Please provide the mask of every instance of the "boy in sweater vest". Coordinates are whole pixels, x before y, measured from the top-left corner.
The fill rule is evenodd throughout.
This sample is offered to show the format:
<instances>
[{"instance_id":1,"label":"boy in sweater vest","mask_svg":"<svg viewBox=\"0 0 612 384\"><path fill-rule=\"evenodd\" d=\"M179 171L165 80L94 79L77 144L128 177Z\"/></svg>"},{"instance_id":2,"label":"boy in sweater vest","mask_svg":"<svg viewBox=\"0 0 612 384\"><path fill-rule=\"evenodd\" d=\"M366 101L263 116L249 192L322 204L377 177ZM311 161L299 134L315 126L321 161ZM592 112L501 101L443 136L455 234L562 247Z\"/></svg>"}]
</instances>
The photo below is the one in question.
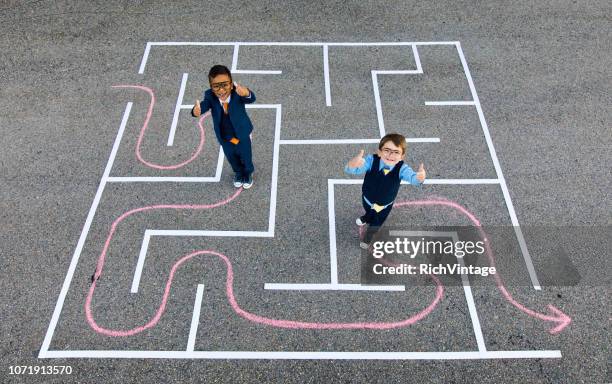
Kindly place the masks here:
<instances>
[{"instance_id":1,"label":"boy in sweater vest","mask_svg":"<svg viewBox=\"0 0 612 384\"><path fill-rule=\"evenodd\" d=\"M417 173L412 168L404 163L407 146L405 136L395 133L385 135L380 141L377 153L368 155L364 158L364 149L345 166L345 173L356 175L365 173L362 189L362 204L366 213L355 221L360 226L368 225L365 236L360 243L360 248L367 249L373 237L386 220L391 210L402 180L414 185L421 185L427 176L422 162Z\"/></svg>"}]
</instances>

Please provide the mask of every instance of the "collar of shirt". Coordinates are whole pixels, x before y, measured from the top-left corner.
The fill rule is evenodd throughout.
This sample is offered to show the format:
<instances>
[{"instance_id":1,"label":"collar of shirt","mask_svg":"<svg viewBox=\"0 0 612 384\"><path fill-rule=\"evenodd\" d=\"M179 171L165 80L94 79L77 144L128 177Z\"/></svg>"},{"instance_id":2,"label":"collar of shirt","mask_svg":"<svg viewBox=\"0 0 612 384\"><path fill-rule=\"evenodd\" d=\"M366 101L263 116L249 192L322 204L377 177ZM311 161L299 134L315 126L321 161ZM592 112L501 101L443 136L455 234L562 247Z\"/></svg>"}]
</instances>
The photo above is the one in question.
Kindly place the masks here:
<instances>
[{"instance_id":1,"label":"collar of shirt","mask_svg":"<svg viewBox=\"0 0 612 384\"><path fill-rule=\"evenodd\" d=\"M379 166L379 171L385 168L386 166L390 171L393 170L394 166L389 165L385 164L383 160L381 158Z\"/></svg>"},{"instance_id":2,"label":"collar of shirt","mask_svg":"<svg viewBox=\"0 0 612 384\"><path fill-rule=\"evenodd\" d=\"M231 96L231 95L232 94L228 95L227 99L223 100L223 102L220 98L219 101L222 106L223 104L223 103L227 102L229 104Z\"/></svg>"}]
</instances>

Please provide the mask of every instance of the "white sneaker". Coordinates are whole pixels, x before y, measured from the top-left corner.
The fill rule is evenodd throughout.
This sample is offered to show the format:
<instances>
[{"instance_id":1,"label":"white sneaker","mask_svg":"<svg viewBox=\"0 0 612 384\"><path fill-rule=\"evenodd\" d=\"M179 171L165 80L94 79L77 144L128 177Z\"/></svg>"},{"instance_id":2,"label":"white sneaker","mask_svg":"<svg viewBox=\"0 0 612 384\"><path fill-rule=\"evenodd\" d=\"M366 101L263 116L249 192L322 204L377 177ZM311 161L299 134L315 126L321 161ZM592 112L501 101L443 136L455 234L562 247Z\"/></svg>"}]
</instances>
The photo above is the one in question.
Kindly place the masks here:
<instances>
[{"instance_id":1,"label":"white sneaker","mask_svg":"<svg viewBox=\"0 0 612 384\"><path fill-rule=\"evenodd\" d=\"M366 225L366 223L362 221L360 217L356 219L356 223L358 226L362 226Z\"/></svg>"},{"instance_id":2,"label":"white sneaker","mask_svg":"<svg viewBox=\"0 0 612 384\"><path fill-rule=\"evenodd\" d=\"M248 189L252 187L253 183L253 177L251 176L249 176L247 180L242 184L242 186L244 189Z\"/></svg>"},{"instance_id":3,"label":"white sneaker","mask_svg":"<svg viewBox=\"0 0 612 384\"><path fill-rule=\"evenodd\" d=\"M241 179L236 176L234 178L233 185L236 189L237 188L243 187L243 183Z\"/></svg>"}]
</instances>

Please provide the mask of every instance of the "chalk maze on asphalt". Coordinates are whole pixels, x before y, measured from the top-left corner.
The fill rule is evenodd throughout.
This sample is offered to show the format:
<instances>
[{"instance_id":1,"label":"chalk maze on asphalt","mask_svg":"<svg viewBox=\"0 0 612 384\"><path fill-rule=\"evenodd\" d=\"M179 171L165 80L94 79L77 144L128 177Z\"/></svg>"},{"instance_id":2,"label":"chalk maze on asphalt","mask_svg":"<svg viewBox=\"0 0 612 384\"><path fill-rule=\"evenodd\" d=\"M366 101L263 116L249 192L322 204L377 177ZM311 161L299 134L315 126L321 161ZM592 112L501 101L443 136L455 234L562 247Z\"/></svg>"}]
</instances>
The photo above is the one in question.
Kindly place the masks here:
<instances>
[{"instance_id":1,"label":"chalk maze on asphalt","mask_svg":"<svg viewBox=\"0 0 612 384\"><path fill-rule=\"evenodd\" d=\"M194 263L217 264L218 280L206 284L223 284L225 296L234 316L254 324L253 333L258 327L329 332L348 329L353 332L404 329L409 332L427 319L445 299L445 286L434 275L431 286L419 287L429 303L398 318L365 320L359 314L345 313L341 320L333 317L303 320L289 312L281 316L255 312L241 306L240 292L234 289L235 277L232 254L214 249L201 249L178 255L164 274L165 278L157 293L148 292L159 297L154 315L134 326L122 326L120 318L109 325L97 320L95 305L99 281L110 282L115 277L105 272L105 263L119 252L111 247L116 236L137 217L146 222L148 215L164 212L187 214L230 207L252 191L233 190L226 178L222 180L223 158L221 151L212 158L216 161L214 176L182 176L179 171L203 155L206 141L215 140L211 130L206 128L208 114L193 122L197 127L191 149L180 161L163 163L148 159L141 145L151 130L161 130L152 119L156 102L155 90L145 84L115 84L116 92L130 90L147 96L148 105L128 103L105 171L75 252L41 351L40 357L144 357L227 358L430 359L521 358L553 358L562 356L560 351L487 351L476 306L467 277L462 284L477 350L452 352L411 352L408 345L396 351L304 350L274 350L258 351L255 346L249 350L203 351L196 347L203 299L205 285L198 283L186 348L182 350L121 349L97 350L49 349L55 329L62 316L62 308L67 295L77 289L71 285L91 227L107 185L145 185L151 190L164 183L219 186L216 198L204 203L161 203L139 206L126 210L110 222L104 235L97 233L102 249L96 252L95 270L83 300L84 316L90 330L100 337L132 339L163 324L169 301L173 300L172 284L175 277ZM335 80L329 64L334 51L347 47L351 49L378 47L382 49L399 49L412 54L395 69L372 69L366 83L371 83L373 95L367 102L374 106L376 127L362 137L328 138L296 138L295 130L291 129L287 139L283 134L283 103L266 105L258 94L258 103L249 106L249 113L259 110L268 111L273 118L268 125L273 127L271 171L257 173L256 182L255 188L269 188L269 210L266 230L170 229L146 229L136 264L125 269L133 270L131 293L137 294L152 240L162 237L188 238L201 237L231 242L233 238L273 239L279 232L276 222L279 197L279 169L285 166L280 159L284 148L309 148L341 146L373 146L388 130L385 126L385 111L393 111L393 107L386 108L381 92L387 78L395 76L420 76L428 70L421 63L420 55L429 49L448 48L457 55L457 62L461 64L471 98L456 100L426 100L423 105L428 108L463 108L476 110L496 177L490 178L429 178L425 185L458 186L496 186L503 196L528 270L534 287L540 289L513 207L461 46L458 42L434 43L352 43L347 45L328 43L294 43L293 48L320 49L323 71L320 76L326 109L334 107L331 83ZM360 189L361 180L347 177L339 167L334 178L324 176L328 199L322 205L329 227L329 261L321 260L319 281L280 283L262 281L265 292L316 294L321 292L357 295L383 295L405 291L403 286L374 286L342 281L338 244L354 243L354 255L360 255L356 236L349 240L337 224L340 216L354 218L358 211L339 212L345 189L351 187L351 195ZM122 139L135 108L146 110L136 138L132 161L156 172L147 176L113 175L112 170L118 151L124 151ZM571 323L571 318L550 304L547 311L533 310L513 297L500 276L491 276L505 301L516 309L517 316L529 316L542 322L542 330L555 335ZM452 212L480 230L480 238L486 238L480 219L459 201L433 195L426 198L397 201L392 215L403 215L407 210L436 208ZM266 76L269 82L282 75L282 70L238 69L240 49L252 47L265 48L266 43L191 43L202 48L223 46L232 49L232 72L247 84L249 75ZM167 144L172 147L177 130L182 130L180 115L187 115L192 105L184 97L189 81L189 74L182 73ZM168 46L184 46L190 43L148 43L139 70L143 74L152 55ZM418 151L418 144L439 145L439 137L417 137L409 132L400 132L407 136L411 150ZM486 255L490 265L495 265L494 252L488 245ZM254 151L261 130L267 128L256 125ZM293 43L268 43L273 49Z\"/></svg>"}]
</instances>

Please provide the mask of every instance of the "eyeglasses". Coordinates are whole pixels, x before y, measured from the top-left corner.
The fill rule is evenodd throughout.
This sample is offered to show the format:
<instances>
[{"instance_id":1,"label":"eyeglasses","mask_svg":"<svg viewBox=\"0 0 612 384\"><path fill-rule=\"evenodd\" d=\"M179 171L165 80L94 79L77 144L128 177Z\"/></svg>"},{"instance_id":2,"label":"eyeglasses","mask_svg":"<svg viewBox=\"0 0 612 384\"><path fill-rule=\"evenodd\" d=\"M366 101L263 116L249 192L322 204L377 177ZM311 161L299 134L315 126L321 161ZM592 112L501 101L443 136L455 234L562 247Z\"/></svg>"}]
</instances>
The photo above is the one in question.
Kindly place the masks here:
<instances>
[{"instance_id":1,"label":"eyeglasses","mask_svg":"<svg viewBox=\"0 0 612 384\"><path fill-rule=\"evenodd\" d=\"M401 152L397 150L393 150L389 148L384 147L383 149L382 147L382 151L385 155L390 156L400 156L401 154Z\"/></svg>"},{"instance_id":2,"label":"eyeglasses","mask_svg":"<svg viewBox=\"0 0 612 384\"><path fill-rule=\"evenodd\" d=\"M226 89L230 87L231 83L232 82L221 82L223 83L219 83L211 84L211 88L215 91L218 91L222 89Z\"/></svg>"}]
</instances>

